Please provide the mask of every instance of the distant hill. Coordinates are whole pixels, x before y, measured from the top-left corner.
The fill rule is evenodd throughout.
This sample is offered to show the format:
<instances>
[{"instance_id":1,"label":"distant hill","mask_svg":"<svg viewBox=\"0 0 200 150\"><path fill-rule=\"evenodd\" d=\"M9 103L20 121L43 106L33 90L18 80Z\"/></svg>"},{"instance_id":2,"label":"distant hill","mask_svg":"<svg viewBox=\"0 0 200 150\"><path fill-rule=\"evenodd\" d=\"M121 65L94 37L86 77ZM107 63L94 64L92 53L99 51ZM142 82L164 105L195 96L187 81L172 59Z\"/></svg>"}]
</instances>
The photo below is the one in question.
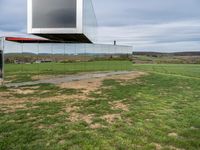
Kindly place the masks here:
<instances>
[{"instance_id":1,"label":"distant hill","mask_svg":"<svg viewBox=\"0 0 200 150\"><path fill-rule=\"evenodd\" d=\"M179 52L176 53L172 53L176 56L200 56L200 51L198 52L181 52L177 53Z\"/></svg>"},{"instance_id":2,"label":"distant hill","mask_svg":"<svg viewBox=\"0 0 200 150\"><path fill-rule=\"evenodd\" d=\"M133 63L138 64L200 64L200 52L183 52L169 53L145 52L134 52L132 56Z\"/></svg>"},{"instance_id":3,"label":"distant hill","mask_svg":"<svg viewBox=\"0 0 200 150\"><path fill-rule=\"evenodd\" d=\"M143 51L145 52L133 52L133 55L138 55L153 56L200 56L200 51L198 52L182 52L168 53L153 52L147 52Z\"/></svg>"}]
</instances>

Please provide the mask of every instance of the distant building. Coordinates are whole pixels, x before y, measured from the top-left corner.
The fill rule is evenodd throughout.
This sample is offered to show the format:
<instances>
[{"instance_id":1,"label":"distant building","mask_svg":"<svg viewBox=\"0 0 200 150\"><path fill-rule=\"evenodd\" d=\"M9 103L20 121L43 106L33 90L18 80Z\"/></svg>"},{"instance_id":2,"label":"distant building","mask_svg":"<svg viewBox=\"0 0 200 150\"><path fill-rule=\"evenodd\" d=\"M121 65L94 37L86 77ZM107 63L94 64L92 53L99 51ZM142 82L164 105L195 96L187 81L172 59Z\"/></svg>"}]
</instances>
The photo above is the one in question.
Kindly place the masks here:
<instances>
[{"instance_id":1,"label":"distant building","mask_svg":"<svg viewBox=\"0 0 200 150\"><path fill-rule=\"evenodd\" d=\"M34 62L38 64L41 63L49 63L54 61L51 60L37 60Z\"/></svg>"}]
</instances>

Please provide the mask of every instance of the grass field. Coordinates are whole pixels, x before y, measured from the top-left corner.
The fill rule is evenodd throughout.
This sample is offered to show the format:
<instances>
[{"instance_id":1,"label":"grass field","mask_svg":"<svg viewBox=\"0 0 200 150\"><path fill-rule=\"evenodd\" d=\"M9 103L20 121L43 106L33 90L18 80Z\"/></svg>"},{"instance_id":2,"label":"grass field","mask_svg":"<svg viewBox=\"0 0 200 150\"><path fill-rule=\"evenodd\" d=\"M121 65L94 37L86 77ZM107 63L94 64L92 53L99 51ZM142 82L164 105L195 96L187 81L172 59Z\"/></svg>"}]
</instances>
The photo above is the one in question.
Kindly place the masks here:
<instances>
[{"instance_id":1,"label":"grass field","mask_svg":"<svg viewBox=\"0 0 200 150\"><path fill-rule=\"evenodd\" d=\"M116 78L101 80L102 84L97 87L97 83L91 80L88 84L88 88L96 88L84 94L84 89L77 89L70 87L63 87L47 84L40 85L15 89L0 88L0 150L16 149L33 150L63 150L67 149L72 150L126 150L130 149L147 150L158 150L162 149L171 150L196 150L200 149L200 65L133 65L126 61L125 65L129 70L133 70L146 72L146 74L134 79L129 78L125 80ZM96 70L105 70L107 63L95 62L96 68L89 68L88 71ZM116 70L127 69L121 64L115 64L114 61L110 70ZM13 70L14 65L7 68L7 73L14 75ZM24 91L33 90L26 93L15 93L19 90ZM78 65L76 69L82 71ZM68 66L69 72L73 72ZM20 71L16 70L16 73Z\"/></svg>"},{"instance_id":2,"label":"grass field","mask_svg":"<svg viewBox=\"0 0 200 150\"><path fill-rule=\"evenodd\" d=\"M188 78L186 77L200 78L200 65L184 64L152 64L146 64L140 65L134 64L133 66L133 70L140 70L152 72L166 74L171 75L175 75L183 77L184 77Z\"/></svg>"}]
</instances>

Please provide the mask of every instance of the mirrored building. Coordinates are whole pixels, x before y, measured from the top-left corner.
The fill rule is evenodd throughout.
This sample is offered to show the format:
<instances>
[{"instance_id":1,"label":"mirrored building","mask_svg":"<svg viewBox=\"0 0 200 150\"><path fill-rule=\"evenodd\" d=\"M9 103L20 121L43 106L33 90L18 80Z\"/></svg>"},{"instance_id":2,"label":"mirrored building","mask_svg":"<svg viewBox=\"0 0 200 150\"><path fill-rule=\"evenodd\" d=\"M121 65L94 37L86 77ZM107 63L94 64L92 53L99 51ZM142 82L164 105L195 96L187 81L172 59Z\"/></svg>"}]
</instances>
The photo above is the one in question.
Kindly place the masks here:
<instances>
[{"instance_id":1,"label":"mirrored building","mask_svg":"<svg viewBox=\"0 0 200 150\"><path fill-rule=\"evenodd\" d=\"M92 2L92 0L28 0L28 33L34 35L38 36L43 38L10 37L6 37L0 38L0 79L4 77L4 61L8 64L14 64L18 67L12 68L16 71L27 71L24 67L24 65L47 62L50 63L61 63L65 67L67 63L86 62L91 62L95 60L114 60L118 59L123 60L128 60L128 55L132 55L132 46L117 45L116 42L113 44L99 44L97 41L97 22ZM48 70L54 70L49 63ZM108 62L107 66L112 68ZM35 71L39 68L39 64ZM102 69L106 71L106 68ZM76 70L75 68L72 69Z\"/></svg>"},{"instance_id":2,"label":"mirrored building","mask_svg":"<svg viewBox=\"0 0 200 150\"><path fill-rule=\"evenodd\" d=\"M64 42L73 43L94 43L96 40L96 32L97 22L93 7L92 0L28 0L28 33L36 35L47 38L51 40L56 40Z\"/></svg>"},{"instance_id":3,"label":"mirrored building","mask_svg":"<svg viewBox=\"0 0 200 150\"><path fill-rule=\"evenodd\" d=\"M3 64L4 66L3 61L3 48L4 50L3 46L4 42L4 38L0 38L0 83L3 78Z\"/></svg>"}]
</instances>

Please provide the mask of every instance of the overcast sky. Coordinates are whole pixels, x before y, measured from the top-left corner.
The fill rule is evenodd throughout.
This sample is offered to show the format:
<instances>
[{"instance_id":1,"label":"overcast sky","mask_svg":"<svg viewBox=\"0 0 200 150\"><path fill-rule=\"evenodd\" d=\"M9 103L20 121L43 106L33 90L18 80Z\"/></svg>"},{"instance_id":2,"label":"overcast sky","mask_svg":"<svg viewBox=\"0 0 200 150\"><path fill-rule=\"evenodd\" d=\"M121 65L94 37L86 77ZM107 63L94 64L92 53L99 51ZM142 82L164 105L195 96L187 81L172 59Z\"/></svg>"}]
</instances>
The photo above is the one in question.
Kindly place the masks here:
<instances>
[{"instance_id":1,"label":"overcast sky","mask_svg":"<svg viewBox=\"0 0 200 150\"><path fill-rule=\"evenodd\" d=\"M120 44L132 45L135 51L157 51L161 52L182 51L200 51L200 0L93 0L99 27L98 31L99 39L99 43L112 43L115 39ZM26 0L0 0L0 36L26 36Z\"/></svg>"}]
</instances>

